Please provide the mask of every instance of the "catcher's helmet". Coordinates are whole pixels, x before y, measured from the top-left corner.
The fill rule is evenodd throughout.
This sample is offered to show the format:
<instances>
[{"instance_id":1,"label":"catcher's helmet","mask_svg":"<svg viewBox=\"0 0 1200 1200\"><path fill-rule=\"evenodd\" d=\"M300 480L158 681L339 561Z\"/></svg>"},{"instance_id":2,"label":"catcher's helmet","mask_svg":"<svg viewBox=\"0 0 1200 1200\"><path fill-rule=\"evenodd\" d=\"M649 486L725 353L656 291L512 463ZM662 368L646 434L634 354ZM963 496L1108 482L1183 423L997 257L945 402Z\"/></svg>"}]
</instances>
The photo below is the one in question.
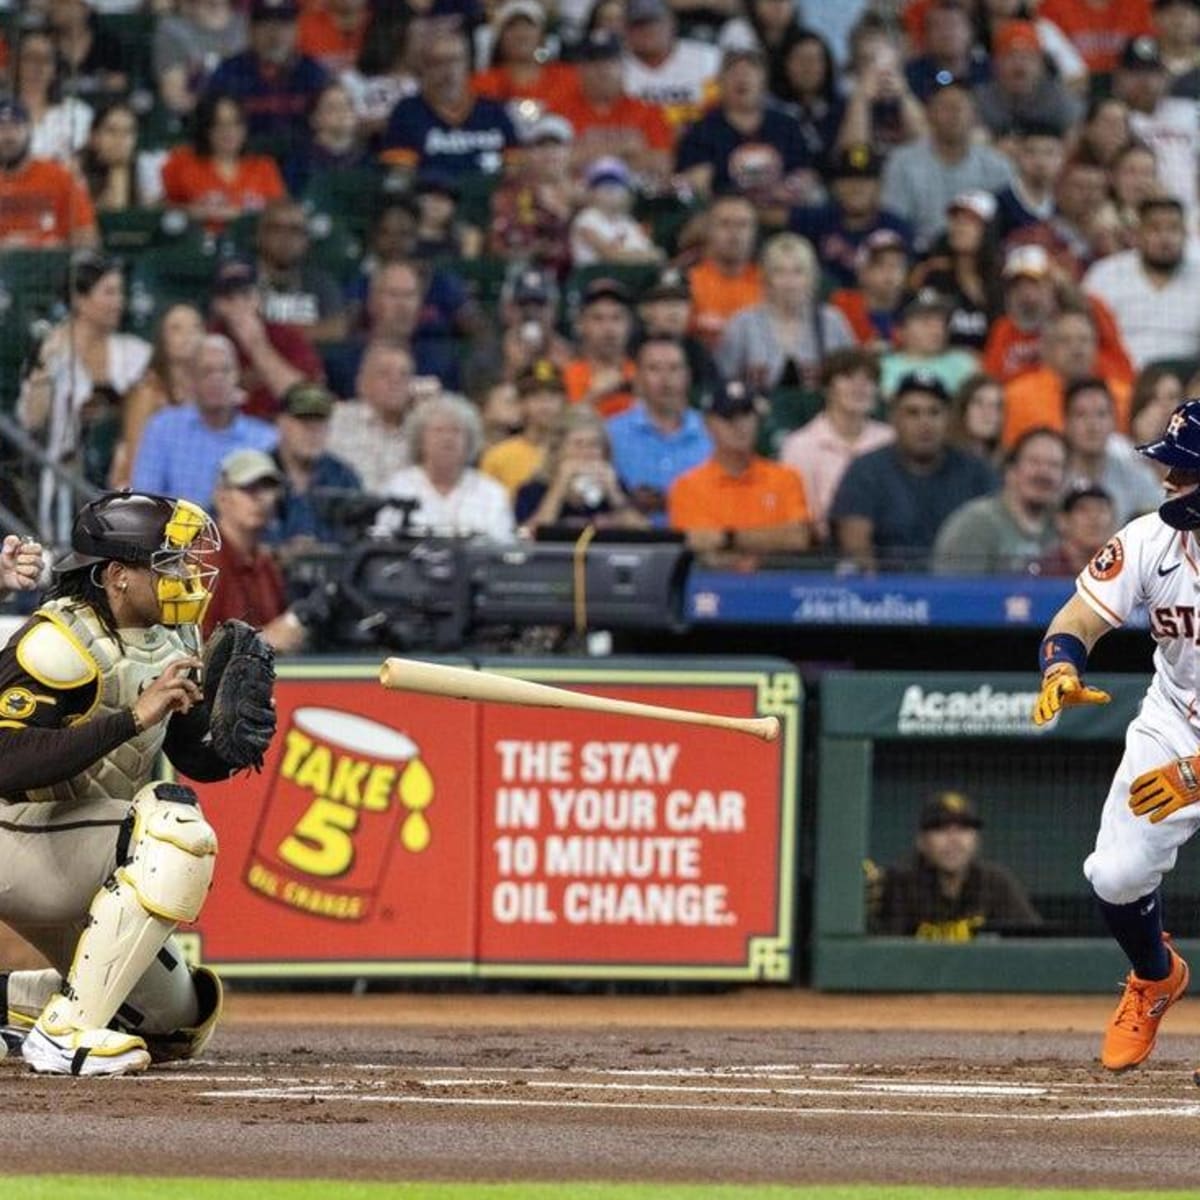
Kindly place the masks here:
<instances>
[{"instance_id":1,"label":"catcher's helmet","mask_svg":"<svg viewBox=\"0 0 1200 1200\"><path fill-rule=\"evenodd\" d=\"M71 539L72 551L56 564L55 571L61 574L113 560L151 569L156 577L156 591L164 624L171 625L200 622L207 607L218 568L208 560L220 546L220 537L212 520L202 509L189 501L141 493L110 493L84 505L75 517Z\"/></svg>"},{"instance_id":2,"label":"catcher's helmet","mask_svg":"<svg viewBox=\"0 0 1200 1200\"><path fill-rule=\"evenodd\" d=\"M1200 399L1193 398L1186 401L1175 409L1161 437L1152 442L1137 446L1139 453L1158 462L1171 469L1200 473ZM1158 511L1164 522L1176 529L1185 530L1200 528L1200 492L1193 489L1163 502Z\"/></svg>"}]
</instances>

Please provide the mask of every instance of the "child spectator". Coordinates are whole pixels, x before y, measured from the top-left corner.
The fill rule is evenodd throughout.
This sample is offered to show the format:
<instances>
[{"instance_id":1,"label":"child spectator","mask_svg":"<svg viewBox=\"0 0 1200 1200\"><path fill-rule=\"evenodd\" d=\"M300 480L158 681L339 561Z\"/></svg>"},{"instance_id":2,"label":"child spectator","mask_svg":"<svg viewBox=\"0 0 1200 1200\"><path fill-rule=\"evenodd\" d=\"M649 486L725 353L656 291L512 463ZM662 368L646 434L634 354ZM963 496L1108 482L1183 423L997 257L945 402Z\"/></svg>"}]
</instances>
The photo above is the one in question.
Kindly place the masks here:
<instances>
[{"instance_id":1,"label":"child spectator","mask_svg":"<svg viewBox=\"0 0 1200 1200\"><path fill-rule=\"evenodd\" d=\"M460 219L458 209L461 193L455 177L438 168L427 168L418 172L414 184L417 219L413 255L419 260L465 260L478 258L482 239L482 231Z\"/></svg>"},{"instance_id":2,"label":"child spectator","mask_svg":"<svg viewBox=\"0 0 1200 1200\"><path fill-rule=\"evenodd\" d=\"M859 344L864 347L881 352L891 347L899 310L905 294L908 265L908 252L906 244L899 234L887 229L878 229L865 239L858 250L858 288L837 288L830 296L830 303L842 314Z\"/></svg>"},{"instance_id":3,"label":"child spectator","mask_svg":"<svg viewBox=\"0 0 1200 1200\"><path fill-rule=\"evenodd\" d=\"M642 263L660 261L663 252L652 243L645 230L631 215L634 201L633 181L629 170L619 158L596 159L588 168L585 179L587 190L586 204L572 221L570 239L570 257L575 268L600 263Z\"/></svg>"},{"instance_id":4,"label":"child spectator","mask_svg":"<svg viewBox=\"0 0 1200 1200\"><path fill-rule=\"evenodd\" d=\"M893 394L900 380L916 371L932 374L940 380L948 393L956 390L967 377L978 368L975 354L948 346L948 323L951 303L945 296L931 288L924 288L914 294L901 309L896 336L897 348L884 354L881 365L881 384L885 397Z\"/></svg>"},{"instance_id":5,"label":"child spectator","mask_svg":"<svg viewBox=\"0 0 1200 1200\"><path fill-rule=\"evenodd\" d=\"M480 470L500 482L514 499L519 489L542 467L548 445L566 406L566 396L561 374L550 360L538 360L530 370L516 380L516 391L521 417L521 431L489 447L480 461Z\"/></svg>"}]
</instances>

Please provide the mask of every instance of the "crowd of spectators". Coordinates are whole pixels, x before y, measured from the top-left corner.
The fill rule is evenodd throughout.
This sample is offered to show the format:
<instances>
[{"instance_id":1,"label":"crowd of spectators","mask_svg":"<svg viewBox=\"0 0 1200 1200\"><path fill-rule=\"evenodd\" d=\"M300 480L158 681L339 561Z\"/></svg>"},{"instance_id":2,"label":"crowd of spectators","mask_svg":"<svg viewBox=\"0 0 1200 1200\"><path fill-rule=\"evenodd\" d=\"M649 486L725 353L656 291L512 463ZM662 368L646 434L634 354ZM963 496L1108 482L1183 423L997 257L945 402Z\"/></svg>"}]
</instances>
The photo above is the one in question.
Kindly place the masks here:
<instances>
[{"instance_id":1,"label":"crowd of spectators","mask_svg":"<svg viewBox=\"0 0 1200 1200\"><path fill-rule=\"evenodd\" d=\"M853 570L1070 573L1123 522L1157 506L1161 482L1131 447L1160 433L1200 361L1200 0L594 0L97 0L26 0L0 26L0 284L10 262L73 251L66 301L45 328L6 327L4 338L30 342L15 413L53 460L97 483L178 494L215 508L243 565L344 536L312 496L326 488L412 501L403 528L509 540L554 523L679 531L697 552L742 571L780 554ZM51 531L62 490L50 468L40 476L39 522ZM207 266L170 286L183 245ZM128 219L159 213L142 244L130 245ZM396 511L382 511L374 532L396 532Z\"/></svg>"}]
</instances>

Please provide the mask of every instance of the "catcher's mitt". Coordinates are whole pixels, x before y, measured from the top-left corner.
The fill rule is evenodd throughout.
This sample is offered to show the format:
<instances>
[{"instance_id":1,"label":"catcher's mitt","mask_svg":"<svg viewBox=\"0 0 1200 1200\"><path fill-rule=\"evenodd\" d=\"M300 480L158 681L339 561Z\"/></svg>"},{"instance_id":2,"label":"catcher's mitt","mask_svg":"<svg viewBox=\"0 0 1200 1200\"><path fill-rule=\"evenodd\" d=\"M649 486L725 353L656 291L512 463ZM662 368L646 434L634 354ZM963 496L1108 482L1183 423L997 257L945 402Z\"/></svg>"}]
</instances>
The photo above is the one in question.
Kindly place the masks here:
<instances>
[{"instance_id":1,"label":"catcher's mitt","mask_svg":"<svg viewBox=\"0 0 1200 1200\"><path fill-rule=\"evenodd\" d=\"M271 700L275 675L273 650L253 627L242 621L231 618L218 626L206 645L203 658L203 691L210 718L209 726L213 749L231 768L260 767L276 728L276 714Z\"/></svg>"}]
</instances>

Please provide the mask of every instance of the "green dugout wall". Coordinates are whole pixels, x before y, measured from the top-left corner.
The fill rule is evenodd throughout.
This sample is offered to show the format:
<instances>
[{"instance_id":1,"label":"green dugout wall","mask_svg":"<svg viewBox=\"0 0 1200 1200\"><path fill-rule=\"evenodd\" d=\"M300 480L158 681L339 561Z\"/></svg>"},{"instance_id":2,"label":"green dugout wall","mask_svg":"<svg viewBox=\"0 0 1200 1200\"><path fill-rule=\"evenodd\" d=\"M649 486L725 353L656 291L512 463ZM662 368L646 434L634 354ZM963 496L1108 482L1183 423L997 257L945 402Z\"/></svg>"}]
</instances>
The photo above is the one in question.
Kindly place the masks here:
<instances>
[{"instance_id":1,"label":"green dugout wall","mask_svg":"<svg viewBox=\"0 0 1200 1200\"><path fill-rule=\"evenodd\" d=\"M1037 730L1028 719L1036 695L1035 678L1027 673L982 678L977 674L834 673L822 678L812 964L814 986L828 990L1112 991L1128 967L1100 924L1080 867L1091 847L1110 778L1120 758L1126 726L1135 714L1148 681L1146 676L1114 676L1089 679L1112 694L1112 704L1066 712L1052 730ZM1022 880L1047 924L1046 937L1002 937L985 934L966 944L867 935L866 862L889 865L909 856L920 805L929 792L943 788L963 789L976 801L984 820L983 856L1008 866ZM1166 918L1185 952L1200 953L1200 848L1185 847L1164 887Z\"/></svg>"}]
</instances>

